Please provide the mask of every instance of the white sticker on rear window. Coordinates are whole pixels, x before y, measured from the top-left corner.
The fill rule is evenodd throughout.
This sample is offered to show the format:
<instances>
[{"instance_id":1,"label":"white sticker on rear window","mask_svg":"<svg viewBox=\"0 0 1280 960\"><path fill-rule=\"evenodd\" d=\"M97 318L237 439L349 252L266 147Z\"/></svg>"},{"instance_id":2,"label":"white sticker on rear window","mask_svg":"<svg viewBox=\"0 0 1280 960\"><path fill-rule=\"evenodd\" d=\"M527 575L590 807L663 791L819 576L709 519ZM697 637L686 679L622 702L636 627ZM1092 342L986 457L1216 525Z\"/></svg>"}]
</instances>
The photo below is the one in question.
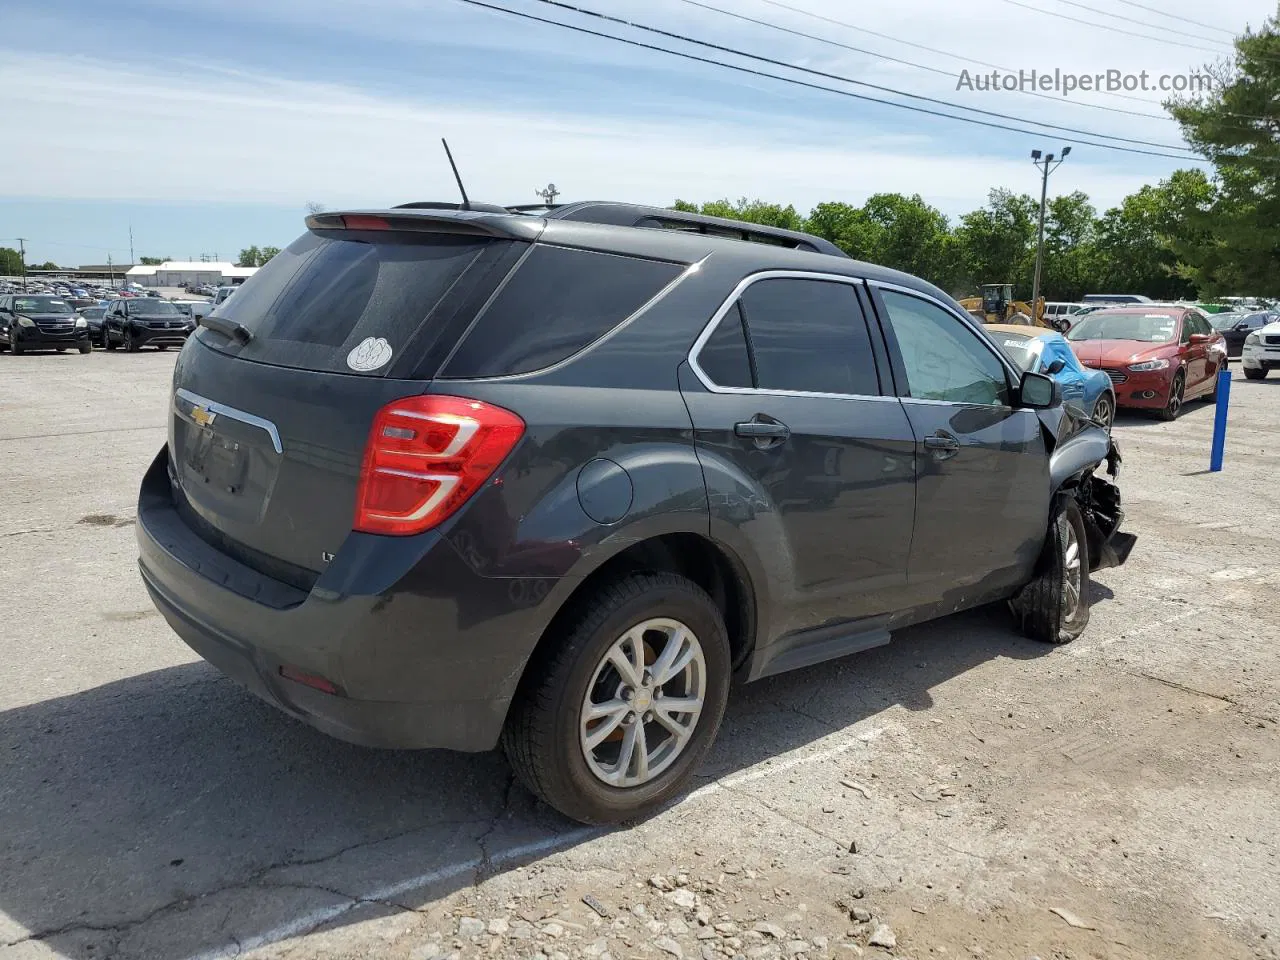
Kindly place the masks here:
<instances>
[{"instance_id":1,"label":"white sticker on rear window","mask_svg":"<svg viewBox=\"0 0 1280 960\"><path fill-rule=\"evenodd\" d=\"M347 365L352 369L359 372L369 372L380 368L385 365L392 359L393 350L385 338L368 337L350 351L347 357Z\"/></svg>"}]
</instances>

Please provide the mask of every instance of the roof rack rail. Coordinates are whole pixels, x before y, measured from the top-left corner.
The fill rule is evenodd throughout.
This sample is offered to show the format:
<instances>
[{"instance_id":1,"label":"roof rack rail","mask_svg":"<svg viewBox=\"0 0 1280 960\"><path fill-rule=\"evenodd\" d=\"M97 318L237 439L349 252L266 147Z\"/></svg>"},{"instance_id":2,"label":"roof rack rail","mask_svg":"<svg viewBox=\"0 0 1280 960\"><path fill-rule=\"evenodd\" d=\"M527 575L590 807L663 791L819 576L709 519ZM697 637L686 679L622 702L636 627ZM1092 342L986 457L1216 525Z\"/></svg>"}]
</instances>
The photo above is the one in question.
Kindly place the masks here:
<instances>
[{"instance_id":1,"label":"roof rack rail","mask_svg":"<svg viewBox=\"0 0 1280 960\"><path fill-rule=\"evenodd\" d=\"M523 204L509 205L506 209L513 212L525 213L530 211L539 210L555 210L566 205L558 204L536 203L538 204Z\"/></svg>"},{"instance_id":2,"label":"roof rack rail","mask_svg":"<svg viewBox=\"0 0 1280 960\"><path fill-rule=\"evenodd\" d=\"M508 208L501 205L478 202L472 202L466 205L458 203L429 201L421 201L399 204L391 209L428 209L466 211L503 214L509 212Z\"/></svg>"},{"instance_id":3,"label":"roof rack rail","mask_svg":"<svg viewBox=\"0 0 1280 960\"><path fill-rule=\"evenodd\" d=\"M585 201L555 206L546 216L553 219L615 225L677 230L781 246L836 256L849 260L848 254L826 239L806 233L741 221L636 204L601 201Z\"/></svg>"}]
</instances>

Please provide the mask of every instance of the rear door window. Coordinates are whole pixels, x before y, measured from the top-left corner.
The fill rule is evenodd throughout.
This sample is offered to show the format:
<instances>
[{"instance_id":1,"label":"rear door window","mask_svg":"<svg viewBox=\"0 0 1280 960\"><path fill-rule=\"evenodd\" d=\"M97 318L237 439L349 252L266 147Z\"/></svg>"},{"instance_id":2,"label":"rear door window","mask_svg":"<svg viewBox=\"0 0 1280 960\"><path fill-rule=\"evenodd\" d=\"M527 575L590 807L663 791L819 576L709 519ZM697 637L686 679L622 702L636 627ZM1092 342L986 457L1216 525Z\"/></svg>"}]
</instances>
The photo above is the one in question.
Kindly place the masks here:
<instances>
[{"instance_id":1,"label":"rear door window","mask_svg":"<svg viewBox=\"0 0 1280 960\"><path fill-rule=\"evenodd\" d=\"M403 237L395 233L334 232L330 237L309 232L273 258L213 311L213 315L241 323L253 336L245 345L213 330L202 329L198 336L206 345L250 360L309 370L384 376L429 322L431 312L492 241L448 235Z\"/></svg>"},{"instance_id":2,"label":"rear door window","mask_svg":"<svg viewBox=\"0 0 1280 960\"><path fill-rule=\"evenodd\" d=\"M539 370L566 359L610 332L664 290L683 272L687 265L548 245L536 245L478 319L442 372L443 377L463 379L515 375Z\"/></svg>"},{"instance_id":3,"label":"rear door window","mask_svg":"<svg viewBox=\"0 0 1280 960\"><path fill-rule=\"evenodd\" d=\"M759 389L766 391L787 391L875 397L881 393L867 325L853 285L847 283L806 279L776 278L753 282L739 299L749 335Z\"/></svg>"}]
</instances>

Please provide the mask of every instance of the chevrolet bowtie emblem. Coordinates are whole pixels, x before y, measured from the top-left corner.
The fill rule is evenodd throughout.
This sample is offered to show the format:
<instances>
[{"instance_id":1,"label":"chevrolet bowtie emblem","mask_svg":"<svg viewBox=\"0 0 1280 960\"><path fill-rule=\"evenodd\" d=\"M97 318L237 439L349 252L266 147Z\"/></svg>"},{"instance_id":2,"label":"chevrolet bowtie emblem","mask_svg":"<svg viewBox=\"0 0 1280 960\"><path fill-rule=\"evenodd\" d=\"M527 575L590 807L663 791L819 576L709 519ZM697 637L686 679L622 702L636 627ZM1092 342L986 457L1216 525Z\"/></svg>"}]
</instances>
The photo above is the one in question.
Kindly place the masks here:
<instances>
[{"instance_id":1,"label":"chevrolet bowtie emblem","mask_svg":"<svg viewBox=\"0 0 1280 960\"><path fill-rule=\"evenodd\" d=\"M217 415L216 413L203 406L194 406L191 415L193 420L202 427L207 427L213 422Z\"/></svg>"}]
</instances>

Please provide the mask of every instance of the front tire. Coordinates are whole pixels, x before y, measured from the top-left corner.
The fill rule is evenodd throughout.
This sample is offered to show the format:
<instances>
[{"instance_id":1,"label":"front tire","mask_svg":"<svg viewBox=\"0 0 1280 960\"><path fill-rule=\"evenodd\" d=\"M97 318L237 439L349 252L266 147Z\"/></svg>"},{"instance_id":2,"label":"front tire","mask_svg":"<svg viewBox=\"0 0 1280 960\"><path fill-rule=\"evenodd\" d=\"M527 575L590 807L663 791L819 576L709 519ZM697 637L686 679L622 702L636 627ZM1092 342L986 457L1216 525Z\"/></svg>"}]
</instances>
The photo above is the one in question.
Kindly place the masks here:
<instances>
[{"instance_id":1,"label":"front tire","mask_svg":"<svg viewBox=\"0 0 1280 960\"><path fill-rule=\"evenodd\" d=\"M548 642L554 645L531 660L511 708L501 742L515 774L533 793L570 818L589 824L615 823L640 817L661 807L681 791L710 748L723 717L730 682L731 654L727 631L719 609L704 591L687 579L670 573L635 574L608 584L576 607Z\"/></svg>"},{"instance_id":2,"label":"front tire","mask_svg":"<svg viewBox=\"0 0 1280 960\"><path fill-rule=\"evenodd\" d=\"M1108 433L1112 431L1116 409L1114 397L1108 393L1104 393L1097 400L1093 409L1092 418L1103 425Z\"/></svg>"},{"instance_id":3,"label":"front tire","mask_svg":"<svg viewBox=\"0 0 1280 960\"><path fill-rule=\"evenodd\" d=\"M23 347L11 333L10 346L10 350L15 356L20 355L25 351Z\"/></svg>"},{"instance_id":4,"label":"front tire","mask_svg":"<svg viewBox=\"0 0 1280 960\"><path fill-rule=\"evenodd\" d=\"M1243 369L1246 378L1250 380L1261 380L1266 378L1268 373L1268 369L1255 369L1244 367Z\"/></svg>"},{"instance_id":5,"label":"front tire","mask_svg":"<svg viewBox=\"0 0 1280 960\"><path fill-rule=\"evenodd\" d=\"M1054 509L1036 577L1010 603L1021 631L1031 639L1054 644L1067 644L1081 635L1089 620L1090 561L1083 520L1075 500L1062 495Z\"/></svg>"},{"instance_id":6,"label":"front tire","mask_svg":"<svg viewBox=\"0 0 1280 960\"><path fill-rule=\"evenodd\" d=\"M1168 422L1176 420L1181 412L1183 406L1185 387L1185 371L1179 370L1175 375L1170 388L1168 400L1165 407L1160 412L1161 419Z\"/></svg>"},{"instance_id":7,"label":"front tire","mask_svg":"<svg viewBox=\"0 0 1280 960\"><path fill-rule=\"evenodd\" d=\"M92 352L92 344L88 342L84 342L78 346L79 353L83 355L88 354Z\"/></svg>"}]
</instances>

